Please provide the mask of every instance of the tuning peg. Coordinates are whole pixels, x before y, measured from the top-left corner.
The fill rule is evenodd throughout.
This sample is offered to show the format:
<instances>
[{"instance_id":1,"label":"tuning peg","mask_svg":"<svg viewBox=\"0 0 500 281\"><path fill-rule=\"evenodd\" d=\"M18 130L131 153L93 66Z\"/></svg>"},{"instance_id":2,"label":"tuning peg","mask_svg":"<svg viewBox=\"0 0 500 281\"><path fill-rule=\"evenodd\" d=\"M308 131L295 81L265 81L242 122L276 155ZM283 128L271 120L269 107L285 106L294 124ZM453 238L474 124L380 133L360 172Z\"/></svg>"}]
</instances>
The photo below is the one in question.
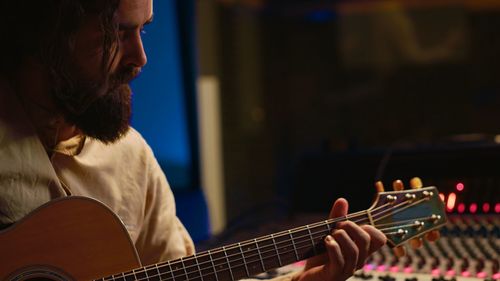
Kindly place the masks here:
<instances>
[{"instance_id":1,"label":"tuning peg","mask_svg":"<svg viewBox=\"0 0 500 281\"><path fill-rule=\"evenodd\" d=\"M434 230L429 232L425 235L425 237L428 241L433 242L439 239L440 237L440 232L438 230Z\"/></svg>"},{"instance_id":2,"label":"tuning peg","mask_svg":"<svg viewBox=\"0 0 500 281\"><path fill-rule=\"evenodd\" d=\"M422 188L423 186L423 184L420 178L419 177L415 177L410 180L410 184L411 188L415 189Z\"/></svg>"},{"instance_id":3,"label":"tuning peg","mask_svg":"<svg viewBox=\"0 0 500 281\"><path fill-rule=\"evenodd\" d=\"M394 253L397 257L402 257L406 255L406 249L402 246L398 246L393 249ZM404 185L402 181L400 180L394 180L392 184L393 190L397 191L404 190Z\"/></svg>"},{"instance_id":4,"label":"tuning peg","mask_svg":"<svg viewBox=\"0 0 500 281\"><path fill-rule=\"evenodd\" d=\"M393 190L397 191L404 190L404 185L402 181L400 180L395 180L393 183Z\"/></svg>"},{"instance_id":5,"label":"tuning peg","mask_svg":"<svg viewBox=\"0 0 500 281\"><path fill-rule=\"evenodd\" d=\"M406 255L406 249L402 246L397 246L399 247L394 247L393 250L394 254L398 257L402 257Z\"/></svg>"},{"instance_id":6,"label":"tuning peg","mask_svg":"<svg viewBox=\"0 0 500 281\"><path fill-rule=\"evenodd\" d=\"M425 237L428 241L433 242L439 239L440 237L440 232L436 230L433 230L426 234ZM414 189L422 188L423 186L421 179L417 177L415 177L410 180L410 184ZM422 245L422 241L421 239L417 239L420 240L419 243L412 241L410 243L415 249L415 247L419 247ZM417 240L416 238L415 241Z\"/></svg>"},{"instance_id":7,"label":"tuning peg","mask_svg":"<svg viewBox=\"0 0 500 281\"><path fill-rule=\"evenodd\" d=\"M381 181L377 181L375 184L375 186L377 193L384 192L384 190L385 190L382 182Z\"/></svg>"}]
</instances>

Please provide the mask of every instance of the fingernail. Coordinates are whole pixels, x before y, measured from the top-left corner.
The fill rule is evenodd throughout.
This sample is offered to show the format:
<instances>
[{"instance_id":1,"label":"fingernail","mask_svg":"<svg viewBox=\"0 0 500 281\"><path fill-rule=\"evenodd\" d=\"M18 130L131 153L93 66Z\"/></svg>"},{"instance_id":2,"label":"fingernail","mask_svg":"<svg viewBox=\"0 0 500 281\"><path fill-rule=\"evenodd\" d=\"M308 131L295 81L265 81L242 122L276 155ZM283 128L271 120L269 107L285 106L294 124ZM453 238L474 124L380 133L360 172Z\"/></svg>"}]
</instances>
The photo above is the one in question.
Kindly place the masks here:
<instances>
[{"instance_id":1,"label":"fingernail","mask_svg":"<svg viewBox=\"0 0 500 281\"><path fill-rule=\"evenodd\" d=\"M325 238L325 242L330 243L333 241L333 237L331 235L327 235Z\"/></svg>"}]
</instances>

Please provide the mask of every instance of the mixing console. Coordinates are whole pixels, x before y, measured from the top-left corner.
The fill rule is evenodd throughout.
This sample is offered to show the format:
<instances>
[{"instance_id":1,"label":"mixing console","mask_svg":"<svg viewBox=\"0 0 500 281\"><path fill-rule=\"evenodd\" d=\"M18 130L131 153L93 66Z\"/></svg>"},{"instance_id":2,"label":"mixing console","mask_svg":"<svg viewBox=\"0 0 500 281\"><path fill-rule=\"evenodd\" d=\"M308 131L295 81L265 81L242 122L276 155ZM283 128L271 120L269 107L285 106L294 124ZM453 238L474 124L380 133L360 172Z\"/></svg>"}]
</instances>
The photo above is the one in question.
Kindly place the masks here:
<instances>
[{"instance_id":1,"label":"mixing console","mask_svg":"<svg viewBox=\"0 0 500 281\"><path fill-rule=\"evenodd\" d=\"M424 242L423 247L415 250L407 246L407 255L401 258L396 257L389 247L384 247L369 259L363 270L357 273L354 279L361 279L368 280L374 278L384 281L394 281L393 278L408 281L413 281L413 277L419 280L424 276L435 281L444 280L461 280L472 278L482 280L496 280L500 279L499 261L500 257L500 215L457 215L449 216L449 223L441 229L441 238L435 242Z\"/></svg>"}]
</instances>

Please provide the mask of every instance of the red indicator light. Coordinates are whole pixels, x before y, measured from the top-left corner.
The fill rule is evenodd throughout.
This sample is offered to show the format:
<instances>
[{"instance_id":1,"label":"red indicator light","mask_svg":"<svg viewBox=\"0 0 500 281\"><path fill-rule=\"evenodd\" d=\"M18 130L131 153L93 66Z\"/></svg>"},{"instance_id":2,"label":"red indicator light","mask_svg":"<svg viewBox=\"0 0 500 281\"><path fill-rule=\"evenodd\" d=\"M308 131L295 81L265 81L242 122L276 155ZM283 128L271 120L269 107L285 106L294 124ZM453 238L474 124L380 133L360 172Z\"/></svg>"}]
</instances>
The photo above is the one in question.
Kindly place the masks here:
<instances>
[{"instance_id":1,"label":"red indicator light","mask_svg":"<svg viewBox=\"0 0 500 281\"><path fill-rule=\"evenodd\" d=\"M482 207L482 209L484 213L488 213L490 209L490 204L488 203L484 203Z\"/></svg>"},{"instance_id":2,"label":"red indicator light","mask_svg":"<svg viewBox=\"0 0 500 281\"><path fill-rule=\"evenodd\" d=\"M464 213L464 212L466 208L465 204L461 203L460 203L457 208L458 212L460 213Z\"/></svg>"},{"instance_id":3,"label":"red indicator light","mask_svg":"<svg viewBox=\"0 0 500 281\"><path fill-rule=\"evenodd\" d=\"M495 207L494 210L495 208L495 213L500 213L500 203L496 203Z\"/></svg>"},{"instance_id":4,"label":"red indicator light","mask_svg":"<svg viewBox=\"0 0 500 281\"><path fill-rule=\"evenodd\" d=\"M448 199L446 205L447 210L450 212L454 209L456 202L456 195L455 193L451 193L448 195Z\"/></svg>"},{"instance_id":5,"label":"red indicator light","mask_svg":"<svg viewBox=\"0 0 500 281\"><path fill-rule=\"evenodd\" d=\"M463 191L464 189L464 184L460 182L461 183L457 183L456 186L456 190L459 191Z\"/></svg>"},{"instance_id":6,"label":"red indicator light","mask_svg":"<svg viewBox=\"0 0 500 281\"><path fill-rule=\"evenodd\" d=\"M476 203L472 203L469 207L469 208L470 213L474 213L473 214L477 212L478 207Z\"/></svg>"}]
</instances>

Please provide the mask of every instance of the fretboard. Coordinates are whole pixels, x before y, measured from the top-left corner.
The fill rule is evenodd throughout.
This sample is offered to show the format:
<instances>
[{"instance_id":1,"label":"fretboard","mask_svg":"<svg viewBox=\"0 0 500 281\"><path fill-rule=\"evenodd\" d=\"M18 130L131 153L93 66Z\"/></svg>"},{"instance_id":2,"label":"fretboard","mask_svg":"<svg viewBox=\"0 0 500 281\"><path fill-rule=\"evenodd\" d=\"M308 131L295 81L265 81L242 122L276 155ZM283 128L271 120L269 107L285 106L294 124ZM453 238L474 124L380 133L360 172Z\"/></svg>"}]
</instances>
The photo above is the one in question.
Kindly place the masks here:
<instances>
[{"instance_id":1,"label":"fretboard","mask_svg":"<svg viewBox=\"0 0 500 281\"><path fill-rule=\"evenodd\" d=\"M107 277L99 280L155 280L186 281L190 280L199 281L232 281L254 276L260 273L309 258L324 252L324 245L323 240L325 236L331 233L337 223L347 218L337 218L288 230L203 252L187 257L167 262L157 264ZM359 224L365 224L370 221L365 211L350 215L349 219L354 220Z\"/></svg>"}]
</instances>

